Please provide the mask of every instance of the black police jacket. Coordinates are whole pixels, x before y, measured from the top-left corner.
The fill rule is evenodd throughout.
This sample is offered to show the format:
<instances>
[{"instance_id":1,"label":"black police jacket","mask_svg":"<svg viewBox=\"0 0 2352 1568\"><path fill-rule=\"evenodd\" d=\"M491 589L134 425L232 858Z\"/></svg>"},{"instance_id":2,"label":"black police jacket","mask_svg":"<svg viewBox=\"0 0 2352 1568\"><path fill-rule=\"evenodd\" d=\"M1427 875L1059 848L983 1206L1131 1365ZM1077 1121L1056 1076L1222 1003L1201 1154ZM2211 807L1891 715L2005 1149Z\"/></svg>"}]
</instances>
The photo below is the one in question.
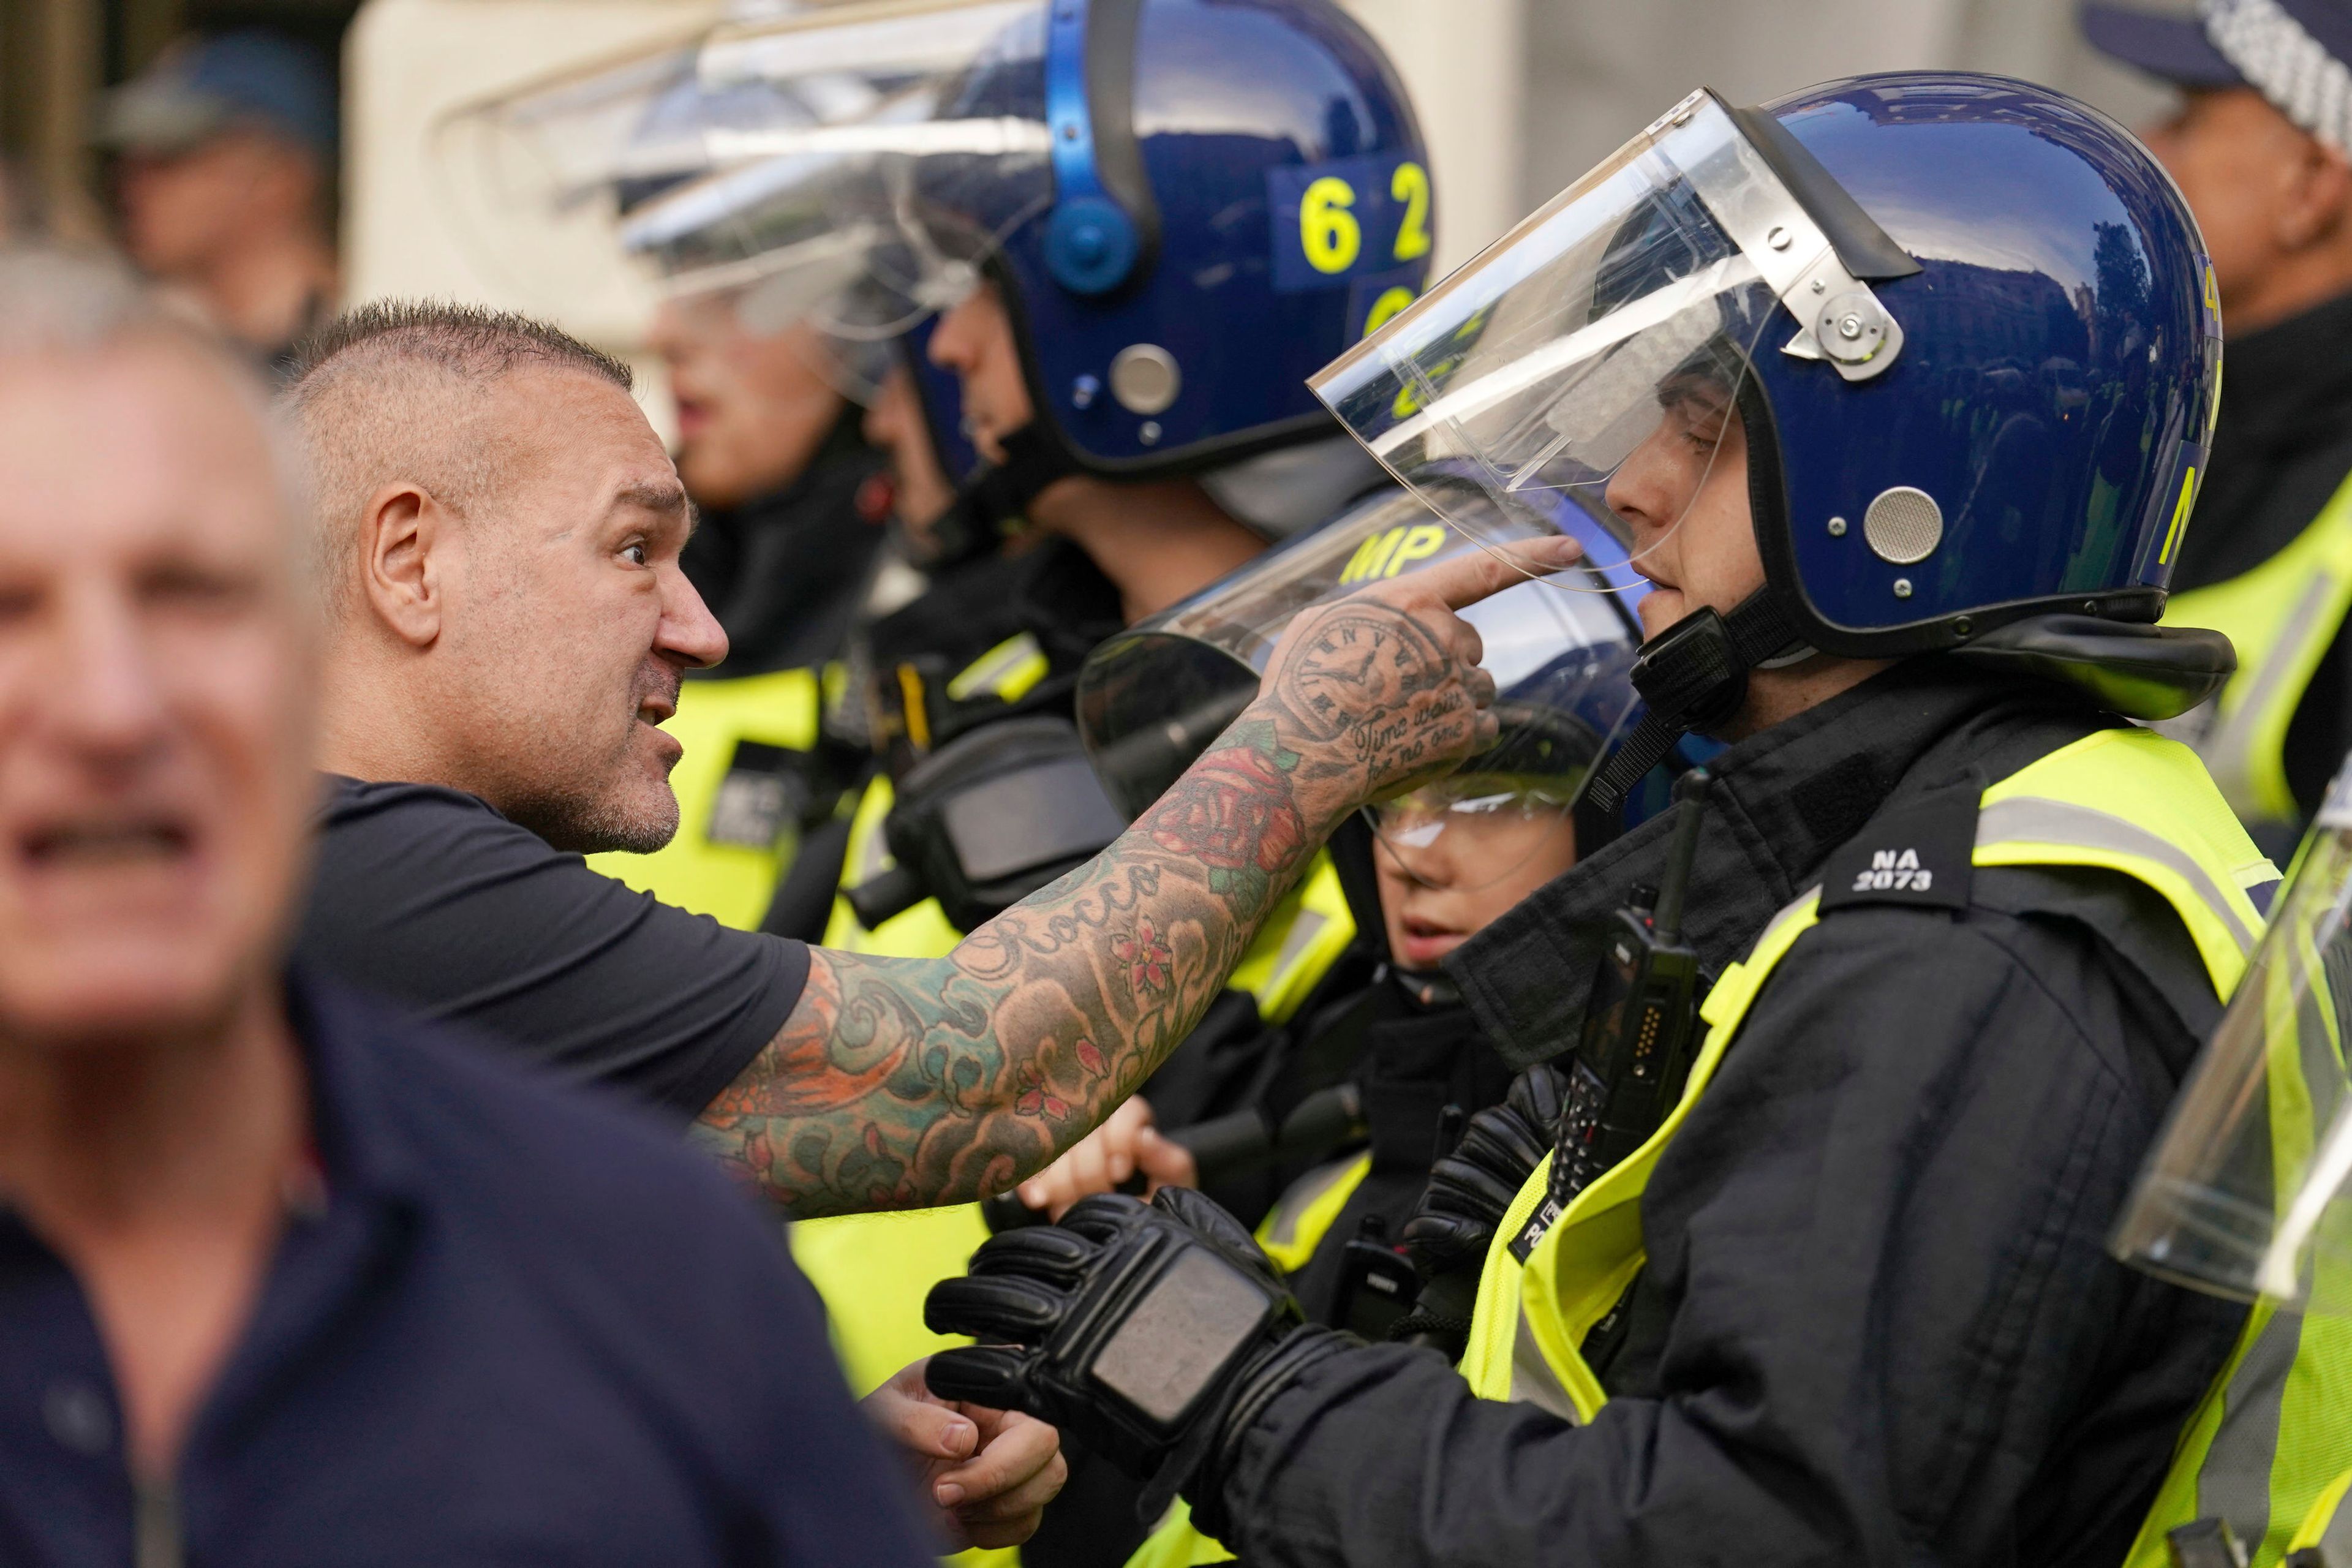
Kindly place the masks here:
<instances>
[{"instance_id":1,"label":"black police jacket","mask_svg":"<svg viewBox=\"0 0 2352 1568\"><path fill-rule=\"evenodd\" d=\"M2301 536L2352 472L2352 293L2229 342L2227 375L2210 462L2171 585L2176 593L2231 580L2263 563ZM2352 744L2352 628L2340 627L2307 686L2284 742L2284 761L2289 786L2305 816L2315 812L2332 775Z\"/></svg>"},{"instance_id":2,"label":"black police jacket","mask_svg":"<svg viewBox=\"0 0 2352 1568\"><path fill-rule=\"evenodd\" d=\"M1877 907L1832 912L1777 969L1716 1079L1655 1168L1642 1206L1651 1261L1630 1294L1622 1339L1598 1369L1612 1398L1588 1428L1526 1405L1479 1402L1435 1353L1384 1345L1328 1361L1279 1397L1246 1436L1225 1494L1248 1564L1788 1563L2116 1563L2122 1560L2189 1410L2226 1356L2242 1311L2133 1273L2105 1255L2105 1234L2217 1006L2178 916L2138 884L2101 871L1979 870L1967 913ZM1723 754L1695 877L1689 931L1712 970L1739 957L1766 920L1882 806L1979 771L1988 783L2114 720L2055 690L2004 689L1936 658L1918 658ZM1523 1061L1571 1044L1596 956L1591 924L1636 881L1656 882L1667 823L1656 820L1597 853L1465 947L1449 965L1499 1048Z\"/></svg>"}]
</instances>

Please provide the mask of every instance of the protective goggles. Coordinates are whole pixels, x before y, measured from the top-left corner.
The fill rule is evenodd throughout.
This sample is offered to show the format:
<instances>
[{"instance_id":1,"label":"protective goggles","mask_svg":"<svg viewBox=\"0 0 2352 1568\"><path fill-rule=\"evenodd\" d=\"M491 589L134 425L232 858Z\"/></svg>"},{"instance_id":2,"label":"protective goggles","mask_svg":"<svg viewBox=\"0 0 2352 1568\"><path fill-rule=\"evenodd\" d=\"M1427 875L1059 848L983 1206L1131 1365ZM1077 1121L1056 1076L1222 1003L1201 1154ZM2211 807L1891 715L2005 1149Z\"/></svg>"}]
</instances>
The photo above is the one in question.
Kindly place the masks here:
<instances>
[{"instance_id":1,"label":"protective goggles","mask_svg":"<svg viewBox=\"0 0 2352 1568\"><path fill-rule=\"evenodd\" d=\"M1556 845L1568 843L1573 831L1573 810L1582 780L1580 774L1529 777L1483 771L1457 774L1388 803L1364 808L1377 841L1393 865L1412 878L1436 880L1464 890L1474 890L1503 881ZM1490 758L1470 765L1485 769L1495 765Z\"/></svg>"},{"instance_id":2,"label":"protective goggles","mask_svg":"<svg viewBox=\"0 0 2352 1568\"><path fill-rule=\"evenodd\" d=\"M1703 505L1747 506L1740 406L1777 305L1799 325L1778 351L1829 363L1848 381L1878 375L1900 354L1903 331L1846 263L1780 168L1794 165L1777 121L1696 91L1475 259L1311 379L1313 390L1369 450L1448 521L1503 557L1531 530L1576 531L1597 572L1548 579L1559 590L1627 592L1639 581L1635 569ZM1813 203L1853 201L1835 186L1812 192Z\"/></svg>"},{"instance_id":3,"label":"protective goggles","mask_svg":"<svg viewBox=\"0 0 2352 1568\"><path fill-rule=\"evenodd\" d=\"M1078 688L1079 726L1090 760L1113 798L1132 818L1155 800L1255 696L1276 645L1298 612L1371 583L1476 548L1412 494L1387 489L1237 571L1201 594L1110 638L1087 659ZM1560 595L1522 583L1459 612L1482 635L1482 666L1495 679L1503 731L1494 748L1464 764L1463 773L1510 779L1507 788L1428 795L1448 823L1484 812L1494 824L1518 819L1517 806L1473 805L1498 793L1570 807L1635 701L1628 677L1640 634L1623 602L1593 595ZM1390 819L1409 851L1454 829L1441 823L1433 833L1422 807L1402 803ZM1498 537L1526 540L1507 519L1490 524Z\"/></svg>"}]
</instances>

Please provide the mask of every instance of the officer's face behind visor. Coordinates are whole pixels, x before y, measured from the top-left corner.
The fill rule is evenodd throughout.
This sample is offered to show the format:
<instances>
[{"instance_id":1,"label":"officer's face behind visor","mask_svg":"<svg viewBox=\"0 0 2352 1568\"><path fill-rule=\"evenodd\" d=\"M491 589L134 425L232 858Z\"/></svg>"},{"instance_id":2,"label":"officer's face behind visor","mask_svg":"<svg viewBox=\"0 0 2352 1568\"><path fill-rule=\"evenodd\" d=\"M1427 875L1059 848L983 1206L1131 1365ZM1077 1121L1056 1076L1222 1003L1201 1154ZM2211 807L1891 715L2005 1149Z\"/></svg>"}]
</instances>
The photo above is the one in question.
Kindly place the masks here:
<instances>
[{"instance_id":1,"label":"officer's face behind visor","mask_svg":"<svg viewBox=\"0 0 2352 1568\"><path fill-rule=\"evenodd\" d=\"M1825 240L1718 103L1696 94L1314 379L1315 391L1376 458L1454 525L1507 558L1530 519L1582 537L1606 592L1647 575L1664 590L1644 605L1643 623L1653 633L1702 603L1727 608L1761 580L1746 502L1746 447L1737 410L1759 346L1779 304L1775 285L1836 260ZM1720 212L1769 216L1780 247L1727 230ZM1569 574L1552 581L1570 592L1595 587L1594 578ZM1716 563L1727 549L1746 566L1734 582ZM1460 504L1474 488L1481 505Z\"/></svg>"},{"instance_id":2,"label":"officer's face behind visor","mask_svg":"<svg viewBox=\"0 0 2352 1568\"><path fill-rule=\"evenodd\" d=\"M1748 485L1747 441L1727 377L1710 370L1695 370L1668 381L1659 391L1660 417L1654 429L1612 474L1604 493L1609 511L1622 528L1633 570L1655 586L1636 606L1646 636L1654 637L1700 605L1728 611L1762 584L1764 574L1755 538Z\"/></svg>"},{"instance_id":3,"label":"officer's face behind visor","mask_svg":"<svg viewBox=\"0 0 2352 1568\"><path fill-rule=\"evenodd\" d=\"M1573 867L1580 853L1571 810L1580 778L1484 773L1456 774L1374 809L1375 863L1391 958L1407 970L1433 970L1443 957L1545 883Z\"/></svg>"}]
</instances>

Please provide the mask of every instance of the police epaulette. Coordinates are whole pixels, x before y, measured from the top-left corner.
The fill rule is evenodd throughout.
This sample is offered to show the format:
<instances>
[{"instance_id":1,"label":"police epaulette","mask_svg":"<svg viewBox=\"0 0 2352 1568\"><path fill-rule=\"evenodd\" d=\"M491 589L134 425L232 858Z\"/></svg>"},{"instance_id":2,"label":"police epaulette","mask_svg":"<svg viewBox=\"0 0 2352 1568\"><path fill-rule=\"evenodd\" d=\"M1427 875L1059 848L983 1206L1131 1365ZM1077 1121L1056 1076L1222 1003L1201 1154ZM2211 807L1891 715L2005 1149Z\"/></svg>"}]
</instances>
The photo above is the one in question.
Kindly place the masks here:
<instances>
[{"instance_id":1,"label":"police epaulette","mask_svg":"<svg viewBox=\"0 0 2352 1568\"><path fill-rule=\"evenodd\" d=\"M1819 910L1822 913L1851 906L1889 904L1961 910L1969 903L1973 867L1972 858L1982 784L1974 779L1887 808L1829 858L1823 868Z\"/></svg>"}]
</instances>

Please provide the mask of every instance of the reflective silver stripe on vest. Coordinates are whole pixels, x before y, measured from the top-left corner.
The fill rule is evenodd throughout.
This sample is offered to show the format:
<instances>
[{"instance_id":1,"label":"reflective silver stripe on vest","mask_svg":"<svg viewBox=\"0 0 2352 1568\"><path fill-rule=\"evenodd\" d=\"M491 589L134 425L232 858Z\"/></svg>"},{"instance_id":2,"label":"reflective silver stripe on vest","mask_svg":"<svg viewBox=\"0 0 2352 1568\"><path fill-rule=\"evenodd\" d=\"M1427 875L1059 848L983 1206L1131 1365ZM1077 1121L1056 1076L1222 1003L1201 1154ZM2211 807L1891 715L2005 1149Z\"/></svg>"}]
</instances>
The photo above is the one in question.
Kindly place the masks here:
<instances>
[{"instance_id":1,"label":"reflective silver stripe on vest","mask_svg":"<svg viewBox=\"0 0 2352 1568\"><path fill-rule=\"evenodd\" d=\"M1292 922L1270 972L1268 986L1278 984L1329 922L1328 917L1302 906Z\"/></svg>"},{"instance_id":2,"label":"reflective silver stripe on vest","mask_svg":"<svg viewBox=\"0 0 2352 1568\"><path fill-rule=\"evenodd\" d=\"M1301 1177L1277 1204L1263 1241L1267 1245L1281 1247L1295 1246L1298 1240L1298 1226L1305 1215L1353 1169L1358 1160L1353 1157L1335 1161Z\"/></svg>"},{"instance_id":3,"label":"reflective silver stripe on vest","mask_svg":"<svg viewBox=\"0 0 2352 1568\"><path fill-rule=\"evenodd\" d=\"M2273 1477L2281 1436L2284 1391L2300 1347L2303 1313L2276 1311L2231 1374L2225 1391L2221 1417L2198 1472L2198 1506L2200 1516L2227 1519L2251 1551L2258 1549L2270 1526ZM2315 994L2308 990L2297 1001L2297 1054L2307 1082L2330 1083L2340 1075L2336 1048ZM2306 1286L2314 1262L2307 1258L2302 1266Z\"/></svg>"},{"instance_id":4,"label":"reflective silver stripe on vest","mask_svg":"<svg viewBox=\"0 0 2352 1568\"><path fill-rule=\"evenodd\" d=\"M2232 1373L2225 1390L2222 1417L2198 1474L2198 1515L2225 1518L2249 1547L2257 1547L2270 1528L2272 1473L2278 1448L2284 1393L2299 1345L2302 1317L2281 1311L2266 1324ZM2251 955L2257 939L2203 868L2175 845L2124 819L2094 808L2038 797L2020 797L1986 807L1979 815L1977 846L2018 841L2062 844L2130 855L2163 865L2179 875L2230 933L2242 951ZM2324 1026L2307 1016L2301 1026L2306 1033Z\"/></svg>"},{"instance_id":5,"label":"reflective silver stripe on vest","mask_svg":"<svg viewBox=\"0 0 2352 1568\"><path fill-rule=\"evenodd\" d=\"M1772 916L1749 947L1750 954L1762 951L1784 924L1804 914L1822 891L1822 884L1815 884L1802 891Z\"/></svg>"},{"instance_id":6,"label":"reflective silver stripe on vest","mask_svg":"<svg viewBox=\"0 0 2352 1568\"><path fill-rule=\"evenodd\" d=\"M2232 807L2248 816L2260 815L2253 789L2251 753L2256 729L2261 725L2289 670L2300 663L2312 640L2324 635L2332 637L2336 626L2322 624L2321 609L2336 590L2332 574L2316 574L2285 617L2247 693L2200 749Z\"/></svg>"},{"instance_id":7,"label":"reflective silver stripe on vest","mask_svg":"<svg viewBox=\"0 0 2352 1568\"><path fill-rule=\"evenodd\" d=\"M1513 1341L1511 1397L1516 1402L1530 1403L1572 1424L1582 1424L1576 1405L1538 1347L1522 1298L1516 1334Z\"/></svg>"},{"instance_id":8,"label":"reflective silver stripe on vest","mask_svg":"<svg viewBox=\"0 0 2352 1568\"><path fill-rule=\"evenodd\" d=\"M2338 1502L2323 1529L2320 1541L2331 1563L2352 1562L2352 1493L2347 1493Z\"/></svg>"},{"instance_id":9,"label":"reflective silver stripe on vest","mask_svg":"<svg viewBox=\"0 0 2352 1568\"><path fill-rule=\"evenodd\" d=\"M2298 1350L2303 1316L2283 1310L2273 1314L2233 1373L2225 1392L2222 1416L2197 1477L2198 1516L2225 1518L2252 1552L2259 1547L2270 1525L2272 1472L2277 1451L2284 1388Z\"/></svg>"},{"instance_id":10,"label":"reflective silver stripe on vest","mask_svg":"<svg viewBox=\"0 0 2352 1568\"><path fill-rule=\"evenodd\" d=\"M2221 921L2242 953L2252 954L2257 937L2229 902L2222 889L2193 858L2168 841L2125 819L2096 809L2042 797L2021 796L1988 805L1979 813L1976 842L1979 849L2009 842L2057 844L2131 855L2161 864L2181 876L2200 900Z\"/></svg>"},{"instance_id":11,"label":"reflective silver stripe on vest","mask_svg":"<svg viewBox=\"0 0 2352 1568\"><path fill-rule=\"evenodd\" d=\"M1542 1354L1528 1316L1522 1294L1512 1347L1511 1399L1530 1403L1563 1419L1581 1425L1582 1417L1556 1372ZM1769 947L1777 932L1790 921L1810 916L1822 889L1818 884L1807 889L1776 912L1750 945L1750 956Z\"/></svg>"}]
</instances>

